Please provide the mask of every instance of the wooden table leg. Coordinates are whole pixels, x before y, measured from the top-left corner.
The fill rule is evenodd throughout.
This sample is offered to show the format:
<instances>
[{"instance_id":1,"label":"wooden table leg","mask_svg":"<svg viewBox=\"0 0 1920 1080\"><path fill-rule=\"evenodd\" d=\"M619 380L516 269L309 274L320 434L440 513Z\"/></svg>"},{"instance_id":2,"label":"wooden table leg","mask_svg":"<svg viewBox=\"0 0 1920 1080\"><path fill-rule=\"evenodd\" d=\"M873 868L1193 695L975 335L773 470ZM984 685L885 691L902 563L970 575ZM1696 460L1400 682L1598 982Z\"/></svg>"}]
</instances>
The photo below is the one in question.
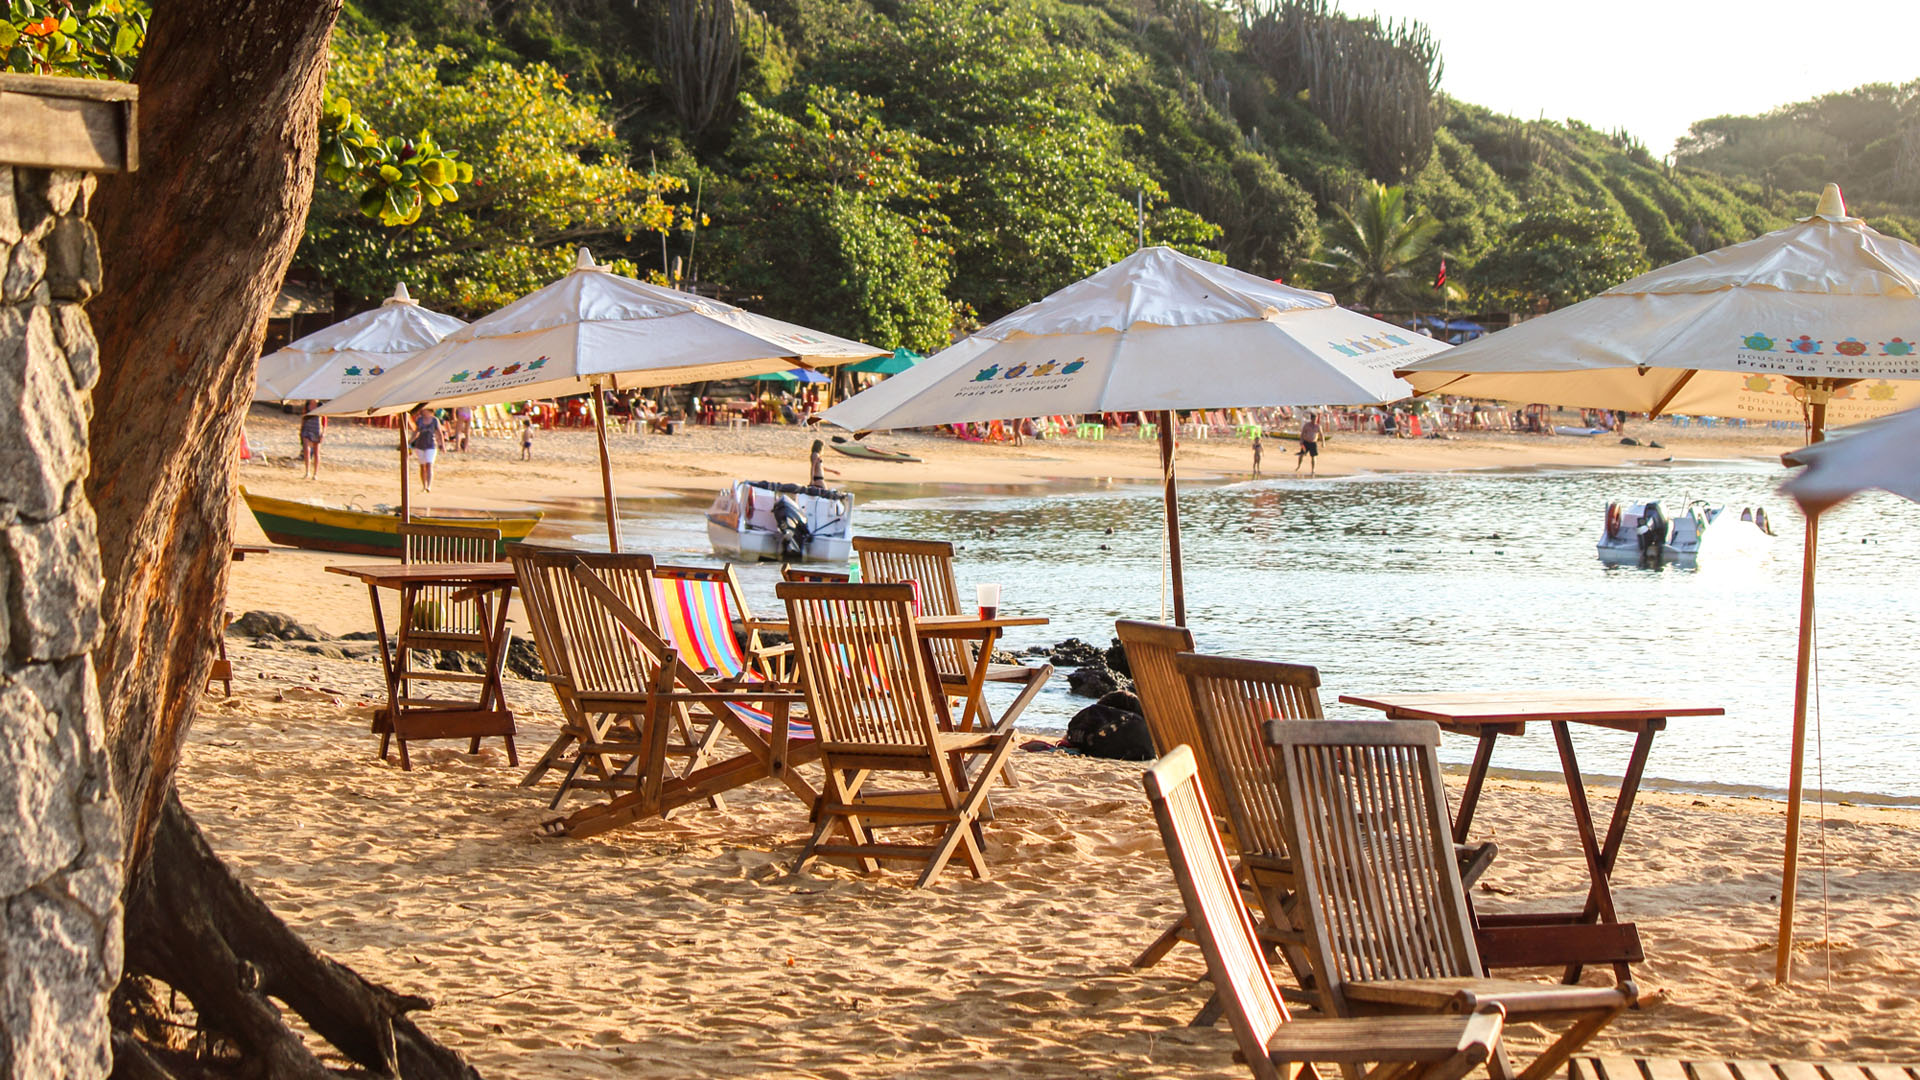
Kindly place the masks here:
<instances>
[{"instance_id":1,"label":"wooden table leg","mask_svg":"<svg viewBox=\"0 0 1920 1080\"><path fill-rule=\"evenodd\" d=\"M1618 923L1610 891L1610 869L1603 860L1599 841L1596 835L1590 807L1571 740L1568 720L1552 720L1551 724L1559 751L1581 846L1587 861L1591 882L1587 905L1600 922ZM1563 982L1570 984L1578 981L1582 965L1570 963L1564 972ZM1615 968L1625 978L1628 969L1626 963L1616 963Z\"/></svg>"},{"instance_id":2,"label":"wooden table leg","mask_svg":"<svg viewBox=\"0 0 1920 1080\"><path fill-rule=\"evenodd\" d=\"M1479 736L1472 764L1454 821L1453 840L1457 845L1467 843L1473 818L1485 781L1498 733L1490 730L1483 730Z\"/></svg>"},{"instance_id":3,"label":"wooden table leg","mask_svg":"<svg viewBox=\"0 0 1920 1080\"><path fill-rule=\"evenodd\" d=\"M421 587L404 583L399 590L399 622L395 639L395 705L388 722L394 727L394 737L403 771L411 771L410 759L406 738L401 726L403 702L410 697L409 673L410 661L409 638L414 616L414 607Z\"/></svg>"},{"instance_id":4,"label":"wooden table leg","mask_svg":"<svg viewBox=\"0 0 1920 1080\"><path fill-rule=\"evenodd\" d=\"M384 730L377 717L374 728L381 735L379 751L380 758L385 761L399 709L397 671L394 654L385 623L377 586L369 584L368 588L381 655L381 664L387 687L388 704Z\"/></svg>"},{"instance_id":5,"label":"wooden table leg","mask_svg":"<svg viewBox=\"0 0 1920 1080\"><path fill-rule=\"evenodd\" d=\"M480 626L485 627L492 623L486 638L486 671L480 698L480 708L484 711L491 707L510 714L504 695L503 671L508 645L507 620L511 585L499 588L499 601L497 610L489 612L491 591L483 590L476 598ZM516 746L510 718L504 738L511 766L518 767ZM471 742L470 753L478 753L480 737L476 736Z\"/></svg>"}]
</instances>

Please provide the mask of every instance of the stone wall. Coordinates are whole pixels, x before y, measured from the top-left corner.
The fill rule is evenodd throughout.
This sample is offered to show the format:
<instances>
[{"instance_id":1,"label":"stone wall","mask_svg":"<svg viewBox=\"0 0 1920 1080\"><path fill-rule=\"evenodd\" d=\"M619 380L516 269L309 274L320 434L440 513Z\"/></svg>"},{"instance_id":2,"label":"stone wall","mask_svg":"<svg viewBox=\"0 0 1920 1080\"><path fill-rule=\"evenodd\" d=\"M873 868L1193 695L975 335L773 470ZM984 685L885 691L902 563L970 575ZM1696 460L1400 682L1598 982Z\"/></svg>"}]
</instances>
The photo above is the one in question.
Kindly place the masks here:
<instances>
[{"instance_id":1,"label":"stone wall","mask_svg":"<svg viewBox=\"0 0 1920 1080\"><path fill-rule=\"evenodd\" d=\"M0 730L0 1046L0 1080L104 1077L109 1067L107 998L121 970L121 839L104 749L105 737L89 654L100 634L101 571L93 514L81 484L88 467L89 393L100 370L96 344L82 304L99 290L101 275L97 241L84 215L95 181L82 173L0 166L0 443Z\"/></svg>"}]
</instances>

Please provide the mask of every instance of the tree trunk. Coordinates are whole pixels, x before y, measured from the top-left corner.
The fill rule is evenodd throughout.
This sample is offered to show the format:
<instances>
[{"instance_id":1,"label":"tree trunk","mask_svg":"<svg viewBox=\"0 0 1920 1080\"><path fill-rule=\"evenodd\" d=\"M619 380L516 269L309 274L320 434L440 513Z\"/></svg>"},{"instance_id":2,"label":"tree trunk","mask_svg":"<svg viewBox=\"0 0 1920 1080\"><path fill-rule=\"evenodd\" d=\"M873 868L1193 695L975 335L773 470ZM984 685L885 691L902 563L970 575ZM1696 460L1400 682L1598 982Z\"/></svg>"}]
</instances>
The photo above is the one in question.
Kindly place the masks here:
<instances>
[{"instance_id":1,"label":"tree trunk","mask_svg":"<svg viewBox=\"0 0 1920 1080\"><path fill-rule=\"evenodd\" d=\"M257 0L237 7L224 0L171 0L156 12L139 66L141 169L100 183L93 216L105 257L105 288L91 309L103 365L94 396L90 495L96 508L104 574L103 635L95 660L130 868L138 871L211 662L228 571L237 433L251 394L254 365L269 309L300 237L312 189L327 45L339 0Z\"/></svg>"},{"instance_id":2,"label":"tree trunk","mask_svg":"<svg viewBox=\"0 0 1920 1080\"><path fill-rule=\"evenodd\" d=\"M281 1002L350 1059L377 1075L416 1078L472 1077L472 1071L406 1021L403 1014L427 1002L386 992L312 951L223 866L172 794L175 766L209 670L224 601L231 540L236 437L249 400L266 317L300 237L312 192L326 51L340 0L171 0L156 12L139 66L141 171L101 184L94 211L106 266L104 294L92 310L103 362L94 398L90 495L96 508L104 584L100 639L94 658L126 848L128 976L115 1015L116 1076L226 1075L299 1078L335 1075L282 1019ZM191 999L190 1043L178 1038L179 1024L147 978Z\"/></svg>"}]
</instances>

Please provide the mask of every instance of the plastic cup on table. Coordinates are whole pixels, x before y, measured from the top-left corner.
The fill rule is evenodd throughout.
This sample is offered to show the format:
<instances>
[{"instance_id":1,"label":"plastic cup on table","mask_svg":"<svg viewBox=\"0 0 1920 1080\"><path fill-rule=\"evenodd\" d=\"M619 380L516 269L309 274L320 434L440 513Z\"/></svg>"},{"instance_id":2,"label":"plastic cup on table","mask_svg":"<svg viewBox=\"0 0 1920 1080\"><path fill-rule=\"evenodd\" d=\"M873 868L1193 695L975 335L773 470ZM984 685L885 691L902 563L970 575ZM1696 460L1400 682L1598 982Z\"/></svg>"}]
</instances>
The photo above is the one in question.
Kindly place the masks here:
<instances>
[{"instance_id":1,"label":"plastic cup on table","mask_svg":"<svg viewBox=\"0 0 1920 1080\"><path fill-rule=\"evenodd\" d=\"M980 618L984 620L996 619L1000 602L1001 586L997 584L981 584L976 587L977 604Z\"/></svg>"}]
</instances>

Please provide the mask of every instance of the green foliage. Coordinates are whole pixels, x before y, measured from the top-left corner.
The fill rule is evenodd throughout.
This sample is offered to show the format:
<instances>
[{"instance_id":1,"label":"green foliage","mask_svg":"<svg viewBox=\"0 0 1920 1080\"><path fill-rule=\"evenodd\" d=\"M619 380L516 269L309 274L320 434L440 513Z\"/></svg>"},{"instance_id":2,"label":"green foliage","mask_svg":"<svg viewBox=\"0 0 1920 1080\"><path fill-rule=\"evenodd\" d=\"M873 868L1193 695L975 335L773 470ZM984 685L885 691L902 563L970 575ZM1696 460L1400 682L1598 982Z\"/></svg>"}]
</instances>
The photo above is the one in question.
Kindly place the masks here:
<instances>
[{"instance_id":1,"label":"green foliage","mask_svg":"<svg viewBox=\"0 0 1920 1080\"><path fill-rule=\"evenodd\" d=\"M685 185L669 175L644 176L627 164L626 149L594 104L570 92L562 75L541 64L518 66L487 60L462 73L451 70L452 50L344 32L335 36L328 91L335 102L354 102L371 130L431 132L447 146L458 147L463 160L455 161L436 148L409 173L402 162L383 160L373 172L387 187L364 190L336 183L318 186L299 258L338 286L369 300L389 292L396 278L456 309L472 311L498 306L553 279L571 266L573 245L623 243L637 234L687 228L687 217L666 200ZM423 200L443 199L431 212L367 217L362 203L370 191L380 191L383 211L391 194L404 189L413 175ZM392 137L377 140L378 149L344 136L339 140L374 159L379 152L397 156ZM454 202L444 198L451 168L472 182ZM416 141L414 159L424 155Z\"/></svg>"},{"instance_id":2,"label":"green foliage","mask_svg":"<svg viewBox=\"0 0 1920 1080\"><path fill-rule=\"evenodd\" d=\"M412 225L425 207L458 200L455 184L472 182L473 166L456 160L459 151L440 149L427 129L421 129L413 140L394 135L382 139L345 98L326 98L320 126L319 159L323 178L357 196L360 213L387 226Z\"/></svg>"},{"instance_id":3,"label":"green foliage","mask_svg":"<svg viewBox=\"0 0 1920 1080\"><path fill-rule=\"evenodd\" d=\"M1430 255L1441 224L1425 212L1409 211L1405 188L1370 182L1350 207L1336 207L1336 218L1326 226L1324 256L1314 264L1315 283L1334 292L1342 301L1370 310L1399 310L1431 306L1438 297L1426 287Z\"/></svg>"},{"instance_id":4,"label":"green foliage","mask_svg":"<svg viewBox=\"0 0 1920 1080\"><path fill-rule=\"evenodd\" d=\"M1676 159L1682 163L1760 185L1767 200L1782 194L1816 193L1828 182L1838 183L1852 195L1912 212L1920 208L1920 78L1902 85L1872 84L1784 106L1759 116L1723 116L1696 122L1675 148Z\"/></svg>"},{"instance_id":5,"label":"green foliage","mask_svg":"<svg viewBox=\"0 0 1920 1080\"><path fill-rule=\"evenodd\" d=\"M144 0L8 0L0 20L0 50L4 50L6 72L63 75L92 78L130 80L134 62L145 41L151 6Z\"/></svg>"},{"instance_id":6,"label":"green foliage","mask_svg":"<svg viewBox=\"0 0 1920 1080\"><path fill-rule=\"evenodd\" d=\"M1476 295L1489 306L1514 311L1548 310L1577 302L1650 269L1645 251L1626 216L1619 211L1555 199L1532 201L1506 230L1495 251L1480 262L1476 274Z\"/></svg>"}]
</instances>

